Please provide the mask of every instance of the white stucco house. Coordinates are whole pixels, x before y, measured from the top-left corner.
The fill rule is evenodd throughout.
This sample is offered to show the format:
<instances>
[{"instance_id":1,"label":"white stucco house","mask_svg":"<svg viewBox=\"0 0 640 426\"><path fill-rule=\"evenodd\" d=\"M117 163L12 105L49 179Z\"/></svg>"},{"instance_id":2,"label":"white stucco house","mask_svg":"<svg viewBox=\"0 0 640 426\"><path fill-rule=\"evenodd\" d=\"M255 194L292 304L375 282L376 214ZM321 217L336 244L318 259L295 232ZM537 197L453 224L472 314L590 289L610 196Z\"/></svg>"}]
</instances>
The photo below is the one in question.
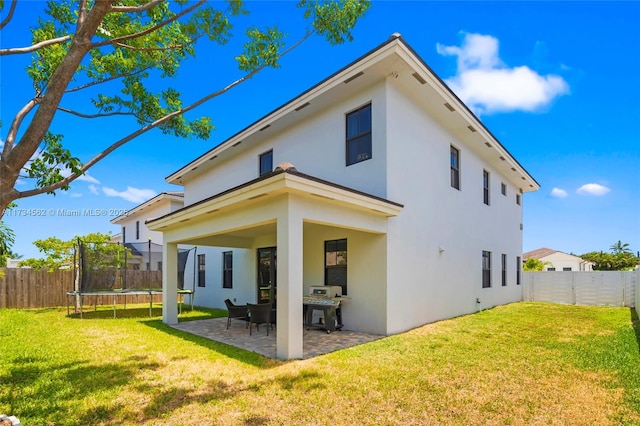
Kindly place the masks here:
<instances>
[{"instance_id":1,"label":"white stucco house","mask_svg":"<svg viewBox=\"0 0 640 426\"><path fill-rule=\"evenodd\" d=\"M565 253L560 251L547 248L542 248L523 253L523 260L525 261L530 258L537 259L547 264L543 267L545 271L593 271L593 262L582 259L581 257Z\"/></svg>"},{"instance_id":2,"label":"white stucco house","mask_svg":"<svg viewBox=\"0 0 640 426\"><path fill-rule=\"evenodd\" d=\"M340 285L351 300L343 306L343 328L383 335L395 334L434 321L474 312L479 309L522 300L522 289L519 284L522 247L522 194L539 189L539 184L397 33L385 42L167 177L166 181L184 188L184 207L146 222L150 230L163 233L164 255L164 289L163 322L177 323L175 280L176 250L179 244L227 248L217 261L224 272L207 280L207 285L228 291L204 302L211 306L223 307L223 299L232 294L239 302L256 302L265 297L260 288L273 287L277 312L277 356L282 359L301 358L303 351L303 297L313 285Z\"/></svg>"}]
</instances>

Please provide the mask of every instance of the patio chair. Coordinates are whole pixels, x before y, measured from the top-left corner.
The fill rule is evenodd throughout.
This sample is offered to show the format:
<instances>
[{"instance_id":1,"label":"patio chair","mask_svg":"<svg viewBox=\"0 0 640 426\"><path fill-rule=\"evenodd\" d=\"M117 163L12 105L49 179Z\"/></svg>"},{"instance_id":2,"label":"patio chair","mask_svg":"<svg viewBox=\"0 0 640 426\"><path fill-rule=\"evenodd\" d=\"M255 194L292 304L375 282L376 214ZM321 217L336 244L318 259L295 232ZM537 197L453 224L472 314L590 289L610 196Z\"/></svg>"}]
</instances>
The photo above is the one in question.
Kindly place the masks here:
<instances>
[{"instance_id":1,"label":"patio chair","mask_svg":"<svg viewBox=\"0 0 640 426\"><path fill-rule=\"evenodd\" d=\"M248 327L249 318L248 316L247 305L236 305L232 303L230 299L226 299L225 302L228 312L227 326L227 330L228 330L232 319L237 319L244 320Z\"/></svg>"},{"instance_id":2,"label":"patio chair","mask_svg":"<svg viewBox=\"0 0 640 426\"><path fill-rule=\"evenodd\" d=\"M267 324L267 337L269 334L269 327L272 327L271 319L272 311L272 307L271 303L255 304L248 303L247 307L249 311L249 322L250 336L252 333L252 324L256 324L257 329L259 332L259 324Z\"/></svg>"}]
</instances>

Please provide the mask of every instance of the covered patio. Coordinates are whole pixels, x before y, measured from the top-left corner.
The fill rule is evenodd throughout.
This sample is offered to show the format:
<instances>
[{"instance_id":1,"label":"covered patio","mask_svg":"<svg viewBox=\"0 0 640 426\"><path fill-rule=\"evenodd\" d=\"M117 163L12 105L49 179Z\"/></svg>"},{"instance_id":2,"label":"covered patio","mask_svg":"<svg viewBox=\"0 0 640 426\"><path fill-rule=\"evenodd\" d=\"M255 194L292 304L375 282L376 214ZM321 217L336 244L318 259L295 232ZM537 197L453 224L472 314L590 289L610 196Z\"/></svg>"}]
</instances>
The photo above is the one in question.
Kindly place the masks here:
<instances>
[{"instance_id":1,"label":"covered patio","mask_svg":"<svg viewBox=\"0 0 640 426\"><path fill-rule=\"evenodd\" d=\"M254 329L251 336L243 321L233 321L228 331L226 327L227 318L215 318L204 320L190 321L172 325L173 328L232 346L257 353L269 358L277 358L276 344L277 338L277 328L270 329L268 337L266 331L266 324L261 325L259 331ZM301 358L306 359L380 339L385 336L349 331L339 331L328 334L321 330L313 329L309 330L303 329L303 353Z\"/></svg>"},{"instance_id":2,"label":"covered patio","mask_svg":"<svg viewBox=\"0 0 640 426\"><path fill-rule=\"evenodd\" d=\"M175 326L178 322L174 305L177 271L172 268L177 262L177 244L229 247L254 251L262 247L278 247L277 283L277 331L273 335L276 358L283 359L305 358L302 302L306 285L323 285L324 263L323 241L348 236L354 267L349 269L349 310L352 320L342 333L348 337L347 329L362 331L375 335L386 335L386 239L388 219L399 214L403 205L312 177L299 172L289 164L264 176L200 201L162 217L146 222L150 229L163 232L164 245L163 274L163 322ZM325 340L333 338L325 333L320 333ZM265 356L272 356L273 350L269 348ZM253 269L252 265L248 263L243 267Z\"/></svg>"}]
</instances>

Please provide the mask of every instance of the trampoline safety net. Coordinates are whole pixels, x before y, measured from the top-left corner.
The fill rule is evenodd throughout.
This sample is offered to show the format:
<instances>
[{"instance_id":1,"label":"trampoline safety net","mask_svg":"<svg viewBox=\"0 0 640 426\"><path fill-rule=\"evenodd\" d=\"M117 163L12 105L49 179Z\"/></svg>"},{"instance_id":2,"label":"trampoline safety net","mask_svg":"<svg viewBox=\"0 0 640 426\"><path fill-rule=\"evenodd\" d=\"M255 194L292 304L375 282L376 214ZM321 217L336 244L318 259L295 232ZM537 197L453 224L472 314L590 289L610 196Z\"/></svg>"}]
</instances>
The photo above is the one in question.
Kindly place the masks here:
<instances>
[{"instance_id":1,"label":"trampoline safety net","mask_svg":"<svg viewBox=\"0 0 640 426\"><path fill-rule=\"evenodd\" d=\"M121 244L104 242L92 243L79 241L77 249L78 259L80 291L85 292L109 290L162 290L162 268L163 246L152 242L130 243ZM190 250L186 249L178 249L178 271L177 282L179 290L184 290L184 274Z\"/></svg>"}]
</instances>

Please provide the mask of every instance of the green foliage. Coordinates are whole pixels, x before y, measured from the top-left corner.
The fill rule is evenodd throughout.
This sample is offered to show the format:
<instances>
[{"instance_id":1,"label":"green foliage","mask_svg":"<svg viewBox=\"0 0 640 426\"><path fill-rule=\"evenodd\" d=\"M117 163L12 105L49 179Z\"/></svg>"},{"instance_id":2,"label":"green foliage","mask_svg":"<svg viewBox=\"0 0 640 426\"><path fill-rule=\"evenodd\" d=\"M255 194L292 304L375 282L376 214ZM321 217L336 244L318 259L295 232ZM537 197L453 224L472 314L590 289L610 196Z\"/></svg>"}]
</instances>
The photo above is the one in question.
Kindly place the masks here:
<instances>
[{"instance_id":1,"label":"green foliage","mask_svg":"<svg viewBox=\"0 0 640 426\"><path fill-rule=\"evenodd\" d=\"M15 241L15 235L14 231L10 228L2 221L0 221L0 268L5 268L7 258L11 257L12 255L11 249Z\"/></svg>"},{"instance_id":2,"label":"green foliage","mask_svg":"<svg viewBox=\"0 0 640 426\"><path fill-rule=\"evenodd\" d=\"M30 258L20 262L18 266L27 266L36 269L46 269L50 271L61 269L69 269L73 267L77 255L78 241L82 242L84 245L91 249L86 251L87 259L94 269L123 266L125 249L122 245L114 244L107 244L111 238L111 234L95 233L91 233L84 236L77 236L70 240L64 241L56 237L50 237L46 239L38 240L32 242L44 256L41 258Z\"/></svg>"},{"instance_id":3,"label":"green foliage","mask_svg":"<svg viewBox=\"0 0 640 426\"><path fill-rule=\"evenodd\" d=\"M355 26L356 20L363 16L370 6L370 2L355 0L323 1L301 0L298 6L304 9L304 17L312 20L312 25L315 31L326 39L330 43L334 45L343 43L347 40L352 42L353 36L350 30Z\"/></svg>"},{"instance_id":4,"label":"green foliage","mask_svg":"<svg viewBox=\"0 0 640 426\"><path fill-rule=\"evenodd\" d=\"M627 252L620 253L590 252L579 256L583 259L594 263L593 269L600 271L616 271L633 270L639 262L639 259L631 253Z\"/></svg>"},{"instance_id":5,"label":"green foliage","mask_svg":"<svg viewBox=\"0 0 640 426\"><path fill-rule=\"evenodd\" d=\"M544 262L534 258L530 258L523 262L523 271L543 271L545 266L549 264L549 262Z\"/></svg>"},{"instance_id":6,"label":"green foliage","mask_svg":"<svg viewBox=\"0 0 640 426\"><path fill-rule=\"evenodd\" d=\"M640 264L640 258L633 255L628 243L622 243L619 239L617 242L610 246L611 253L599 252L595 251L583 254L580 257L586 260L594 263L593 269L601 271L618 271L633 270L636 266Z\"/></svg>"},{"instance_id":7,"label":"green foliage","mask_svg":"<svg viewBox=\"0 0 640 426\"><path fill-rule=\"evenodd\" d=\"M24 168L29 178L35 178L39 187L46 187L58 182L63 179L62 170L68 170L74 173L82 174L80 169L81 163L79 159L73 156L69 150L62 147L61 143L62 135L55 135L50 132L47 132L41 154L33 160ZM69 186L67 184L62 190L67 190Z\"/></svg>"}]
</instances>

